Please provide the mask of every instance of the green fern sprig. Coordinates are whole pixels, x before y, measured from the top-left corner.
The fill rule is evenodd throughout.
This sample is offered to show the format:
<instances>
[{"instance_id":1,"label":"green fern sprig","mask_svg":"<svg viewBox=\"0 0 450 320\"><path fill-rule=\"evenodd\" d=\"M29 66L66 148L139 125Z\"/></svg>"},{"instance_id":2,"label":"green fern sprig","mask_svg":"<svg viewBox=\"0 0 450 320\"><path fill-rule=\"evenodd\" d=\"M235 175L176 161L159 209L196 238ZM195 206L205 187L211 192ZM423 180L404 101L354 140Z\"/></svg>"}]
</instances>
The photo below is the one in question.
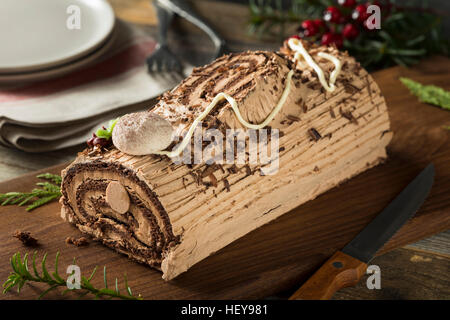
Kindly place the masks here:
<instances>
[{"instance_id":1,"label":"green fern sprig","mask_svg":"<svg viewBox=\"0 0 450 320\"><path fill-rule=\"evenodd\" d=\"M51 274L46 267L47 252L44 256L41 263L42 267L42 271L41 275L37 270L36 263L36 258L37 252L34 252L31 263L32 269L31 273L28 264L28 254L27 252L22 260L19 252L14 254L10 260L13 271L3 285L3 293L5 294L16 286L18 294L23 286L28 282L35 282L46 283L49 287L38 296L38 299L42 299L46 294L59 287L67 287L66 281L58 274L59 252L56 253L54 270ZM126 273L124 276L125 288L128 294L122 294L119 289L117 277L115 280L115 289L108 288L106 272L106 265L103 270L104 288L97 288L90 282L96 272L97 268L96 266L88 278L81 276L80 291L80 298L88 294L92 294L96 299L103 298L115 298L127 300L142 300L142 295L134 296L128 284ZM67 289L61 294L77 290L78 289Z\"/></svg>"},{"instance_id":2,"label":"green fern sprig","mask_svg":"<svg viewBox=\"0 0 450 320\"><path fill-rule=\"evenodd\" d=\"M0 194L0 206L11 205L15 205L22 206L29 203L31 204L25 209L29 211L48 203L54 200L59 198L61 195L60 187L62 180L61 176L48 173L37 175L37 178L48 180L44 182L38 182L36 185L40 188L35 188L30 192L26 193L20 192L11 192Z\"/></svg>"}]
</instances>

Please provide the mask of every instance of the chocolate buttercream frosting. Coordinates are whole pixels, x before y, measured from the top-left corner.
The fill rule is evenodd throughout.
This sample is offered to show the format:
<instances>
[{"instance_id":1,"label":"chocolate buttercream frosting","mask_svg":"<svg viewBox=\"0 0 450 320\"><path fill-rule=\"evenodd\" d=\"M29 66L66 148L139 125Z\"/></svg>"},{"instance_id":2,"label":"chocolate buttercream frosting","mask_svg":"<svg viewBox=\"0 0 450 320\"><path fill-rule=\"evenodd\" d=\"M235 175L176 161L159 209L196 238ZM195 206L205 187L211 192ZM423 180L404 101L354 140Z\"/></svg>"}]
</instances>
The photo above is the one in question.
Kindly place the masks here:
<instances>
[{"instance_id":1,"label":"chocolate buttercream frosting","mask_svg":"<svg viewBox=\"0 0 450 320\"><path fill-rule=\"evenodd\" d=\"M96 153L85 150L62 173L62 217L93 238L139 262L161 270L164 279L169 280L186 271L193 265L246 234L350 178L382 162L386 157L386 146L392 137L385 101L372 77L349 55L336 49L305 44L306 48L328 78L334 67L333 63L318 56L318 52L327 52L342 61L342 69L336 80L336 88L332 93L324 90L314 70L302 59L294 61L295 52L285 45L278 53L258 51L226 55L206 66L194 69L193 73L175 88L163 95L157 105L149 111L168 121L172 127L175 136L184 136L194 121L211 103L218 94L225 93L235 100L243 120L251 124L261 123L269 116L288 87L287 98L267 128L279 130L279 168L275 174L268 176L260 173L271 164L235 163L212 163L189 164L177 163L167 156L153 154L137 156L124 153L115 148ZM216 128L222 131L231 128L244 128L227 100L221 100L203 120L203 128ZM126 204L117 203L112 193L115 189Z\"/></svg>"}]
</instances>

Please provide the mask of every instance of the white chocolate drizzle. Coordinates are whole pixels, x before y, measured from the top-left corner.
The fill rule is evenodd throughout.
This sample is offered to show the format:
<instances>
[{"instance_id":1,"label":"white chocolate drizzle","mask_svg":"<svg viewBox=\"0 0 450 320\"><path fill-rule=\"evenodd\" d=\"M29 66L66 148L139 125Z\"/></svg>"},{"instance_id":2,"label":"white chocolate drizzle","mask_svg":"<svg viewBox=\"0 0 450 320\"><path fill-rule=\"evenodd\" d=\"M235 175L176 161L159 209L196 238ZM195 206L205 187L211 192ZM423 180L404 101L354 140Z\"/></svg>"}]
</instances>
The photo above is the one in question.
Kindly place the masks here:
<instances>
[{"instance_id":1,"label":"white chocolate drizzle","mask_svg":"<svg viewBox=\"0 0 450 320\"><path fill-rule=\"evenodd\" d=\"M309 66L311 66L316 73L318 77L320 82L327 92L333 92L336 88L335 83L338 76L341 70L342 64L340 60L333 56L327 53L321 52L318 53L318 56L333 62L335 68L330 76L330 80L329 84L326 82L324 73L322 69L318 65L304 47L301 41L294 38L289 39L288 44L291 50L295 51L294 61L300 60L301 55Z\"/></svg>"},{"instance_id":2,"label":"white chocolate drizzle","mask_svg":"<svg viewBox=\"0 0 450 320\"><path fill-rule=\"evenodd\" d=\"M152 153L159 155L166 155L169 157L176 157L182 152L190 141L196 127L211 111L217 104L219 102L225 99L227 100L235 114L239 122L246 127L252 129L261 129L267 126L279 112L285 103L289 94L291 86L291 81L294 71L295 70L290 70L287 75L286 85L280 99L275 107L263 122L259 124L252 124L243 119L238 107L236 100L228 94L222 92L216 95L212 101L198 117L194 120L182 141L174 151L159 151Z\"/></svg>"}]
</instances>

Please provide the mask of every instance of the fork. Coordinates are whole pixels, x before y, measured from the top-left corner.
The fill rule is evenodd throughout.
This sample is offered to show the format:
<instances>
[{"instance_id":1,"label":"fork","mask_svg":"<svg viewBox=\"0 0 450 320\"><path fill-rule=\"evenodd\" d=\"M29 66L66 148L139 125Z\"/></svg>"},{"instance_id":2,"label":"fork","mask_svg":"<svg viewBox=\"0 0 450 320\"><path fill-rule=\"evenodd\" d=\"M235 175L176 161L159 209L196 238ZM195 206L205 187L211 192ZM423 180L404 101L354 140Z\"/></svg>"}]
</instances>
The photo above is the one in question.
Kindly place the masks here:
<instances>
[{"instance_id":1,"label":"fork","mask_svg":"<svg viewBox=\"0 0 450 320\"><path fill-rule=\"evenodd\" d=\"M159 72L164 71L181 73L182 65L180 61L176 55L172 53L168 46L167 37L167 32L170 24L174 16L174 14L171 10L167 9L160 4L158 0L154 0L153 4L156 8L158 20L158 44L154 52L148 57L146 61L149 72L157 71Z\"/></svg>"},{"instance_id":2,"label":"fork","mask_svg":"<svg viewBox=\"0 0 450 320\"><path fill-rule=\"evenodd\" d=\"M201 18L189 4L186 0L157 0L167 8L171 10L181 17L192 23L205 32L211 39L216 49L214 56L214 59L224 54L227 50L225 41L214 28Z\"/></svg>"}]
</instances>

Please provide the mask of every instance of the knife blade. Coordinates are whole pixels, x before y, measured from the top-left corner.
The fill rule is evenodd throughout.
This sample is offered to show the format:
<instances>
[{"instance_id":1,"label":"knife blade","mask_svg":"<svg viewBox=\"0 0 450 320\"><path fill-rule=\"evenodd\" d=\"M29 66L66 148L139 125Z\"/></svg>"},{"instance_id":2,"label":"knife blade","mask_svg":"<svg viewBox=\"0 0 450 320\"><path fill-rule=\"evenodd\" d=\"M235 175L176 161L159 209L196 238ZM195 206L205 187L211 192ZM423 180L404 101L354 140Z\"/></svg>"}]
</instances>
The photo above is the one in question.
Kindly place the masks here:
<instances>
[{"instance_id":1,"label":"knife blade","mask_svg":"<svg viewBox=\"0 0 450 320\"><path fill-rule=\"evenodd\" d=\"M405 189L353 239L340 251L336 252L305 284L290 297L290 300L301 299L329 299L339 289L357 284L367 268L367 264L375 255L378 250L416 213L427 197L432 187L434 180L435 170L433 164L429 164Z\"/></svg>"}]
</instances>

